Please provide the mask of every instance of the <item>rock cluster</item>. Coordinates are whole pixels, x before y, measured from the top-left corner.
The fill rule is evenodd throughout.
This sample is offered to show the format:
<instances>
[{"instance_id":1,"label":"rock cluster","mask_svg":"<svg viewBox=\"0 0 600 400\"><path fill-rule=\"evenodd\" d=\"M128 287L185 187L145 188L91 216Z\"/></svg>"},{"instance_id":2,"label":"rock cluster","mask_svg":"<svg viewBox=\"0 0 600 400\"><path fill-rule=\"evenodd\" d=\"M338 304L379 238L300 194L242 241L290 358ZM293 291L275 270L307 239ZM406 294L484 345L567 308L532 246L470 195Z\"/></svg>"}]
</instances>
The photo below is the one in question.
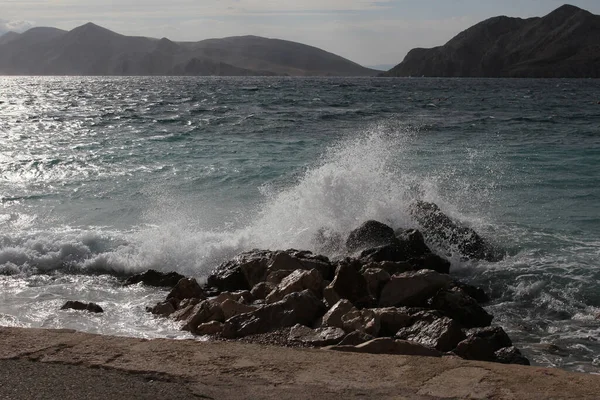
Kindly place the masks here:
<instances>
[{"instance_id":1,"label":"rock cluster","mask_svg":"<svg viewBox=\"0 0 600 400\"><path fill-rule=\"evenodd\" d=\"M343 351L438 356L448 353L468 359L510 363L529 364L502 329L490 326L493 318L480 304L488 299L481 289L457 281L449 275L449 262L431 252L420 232L415 230L394 231L380 222L369 221L350 234L347 241L348 252L356 257L334 261L307 251L290 250L280 251L255 250L243 253L216 268L203 288L192 278L181 279L168 295L166 300L149 309L154 314L180 321L183 329L196 334L235 339L285 330L289 331L288 342Z\"/></svg>"}]
</instances>

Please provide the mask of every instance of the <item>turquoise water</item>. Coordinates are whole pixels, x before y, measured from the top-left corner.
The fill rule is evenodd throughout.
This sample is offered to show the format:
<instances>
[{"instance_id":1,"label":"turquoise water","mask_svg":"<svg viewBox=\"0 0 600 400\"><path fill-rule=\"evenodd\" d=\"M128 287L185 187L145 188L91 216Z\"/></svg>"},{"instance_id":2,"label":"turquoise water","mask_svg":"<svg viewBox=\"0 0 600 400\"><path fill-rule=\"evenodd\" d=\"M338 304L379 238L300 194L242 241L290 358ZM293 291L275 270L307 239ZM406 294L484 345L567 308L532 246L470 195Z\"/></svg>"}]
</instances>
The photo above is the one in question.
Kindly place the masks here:
<instances>
[{"instance_id":1,"label":"turquoise water","mask_svg":"<svg viewBox=\"0 0 600 400\"><path fill-rule=\"evenodd\" d=\"M419 227L406 210L415 199L435 201L444 211L505 248L510 255L500 263L468 262L451 253L454 273L485 288L494 297L489 310L535 363L592 372L600 371L600 288L600 82L591 80L200 78L16 78L0 78L0 325L67 327L102 333L152 337L183 337L176 327L145 314L144 306L163 297L162 291L120 287L115 276L151 268L177 271L203 278L220 261L249 248L300 248L323 252L314 236L320 230L345 234L367 219L377 219L397 227ZM101 303L108 311L101 319L55 311L63 300L72 296Z\"/></svg>"}]
</instances>

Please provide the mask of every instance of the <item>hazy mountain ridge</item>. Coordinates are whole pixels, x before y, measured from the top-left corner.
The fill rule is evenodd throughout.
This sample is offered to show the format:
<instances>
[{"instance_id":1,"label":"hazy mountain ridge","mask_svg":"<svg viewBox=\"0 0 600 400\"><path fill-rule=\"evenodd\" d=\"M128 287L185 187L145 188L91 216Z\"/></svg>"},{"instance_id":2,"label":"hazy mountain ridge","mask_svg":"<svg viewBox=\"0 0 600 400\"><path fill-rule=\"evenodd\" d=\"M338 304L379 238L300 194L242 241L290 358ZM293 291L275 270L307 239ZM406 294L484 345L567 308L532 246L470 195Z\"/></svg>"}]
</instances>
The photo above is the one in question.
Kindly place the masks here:
<instances>
[{"instance_id":1,"label":"hazy mountain ridge","mask_svg":"<svg viewBox=\"0 0 600 400\"><path fill-rule=\"evenodd\" d=\"M288 41L251 36L210 39L197 42L173 42L166 38L159 39L121 35L89 22L68 32L53 28L33 28L21 34L13 33L0 36L0 74L18 75L241 75L346 76L364 76L375 75L378 71L369 69L336 55L314 47Z\"/></svg>"},{"instance_id":2,"label":"hazy mountain ridge","mask_svg":"<svg viewBox=\"0 0 600 400\"><path fill-rule=\"evenodd\" d=\"M410 51L402 63L382 75L387 76L467 77L566 77L579 78L583 77L600 78L600 16L570 5L565 5L543 17L524 19L501 16L492 18L475 25L459 34L444 45L429 49L416 48Z\"/></svg>"}]
</instances>

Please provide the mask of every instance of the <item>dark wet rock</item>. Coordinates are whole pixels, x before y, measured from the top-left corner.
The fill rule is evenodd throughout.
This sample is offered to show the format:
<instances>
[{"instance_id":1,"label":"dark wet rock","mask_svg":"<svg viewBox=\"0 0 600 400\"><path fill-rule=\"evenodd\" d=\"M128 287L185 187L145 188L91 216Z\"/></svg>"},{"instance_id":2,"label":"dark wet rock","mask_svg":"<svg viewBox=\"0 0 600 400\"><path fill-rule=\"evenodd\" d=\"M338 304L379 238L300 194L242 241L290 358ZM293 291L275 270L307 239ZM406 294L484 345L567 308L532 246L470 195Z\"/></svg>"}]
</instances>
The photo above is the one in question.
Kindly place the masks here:
<instances>
[{"instance_id":1,"label":"dark wet rock","mask_svg":"<svg viewBox=\"0 0 600 400\"><path fill-rule=\"evenodd\" d=\"M381 269L387 272L390 276L399 274L407 272L411 272L415 271L414 266L410 262L406 261L397 262L385 261L380 262L365 262L361 270L364 273L368 269Z\"/></svg>"},{"instance_id":2,"label":"dark wet rock","mask_svg":"<svg viewBox=\"0 0 600 400\"><path fill-rule=\"evenodd\" d=\"M339 343L347 334L342 329L333 327L328 327L313 329L307 327L303 325L298 324L291 328L289 336L290 341L302 342L302 343L314 346L327 346Z\"/></svg>"},{"instance_id":3,"label":"dark wet rock","mask_svg":"<svg viewBox=\"0 0 600 400\"><path fill-rule=\"evenodd\" d=\"M245 304L249 304L253 302L254 298L250 291L238 291L236 292L222 292L213 299L211 301L221 304L227 300L231 300L240 303Z\"/></svg>"},{"instance_id":4,"label":"dark wet rock","mask_svg":"<svg viewBox=\"0 0 600 400\"><path fill-rule=\"evenodd\" d=\"M395 232L396 236L400 243L400 247L404 249L406 254L410 257L419 257L431 253L430 249L425 242L423 234L419 231L415 229L409 229L405 230L399 230Z\"/></svg>"},{"instance_id":5,"label":"dark wet rock","mask_svg":"<svg viewBox=\"0 0 600 400\"><path fill-rule=\"evenodd\" d=\"M230 299L227 299L220 304L224 316L224 320L226 320L237 315L238 315L254 311L258 308L257 307L240 303Z\"/></svg>"},{"instance_id":6,"label":"dark wet rock","mask_svg":"<svg viewBox=\"0 0 600 400\"><path fill-rule=\"evenodd\" d=\"M386 284L382 291L379 303L380 307L399 306L417 307L426 305L427 300L441 289L448 287L453 281L448 275L429 270L422 270L417 272L409 272L393 276L390 281Z\"/></svg>"},{"instance_id":7,"label":"dark wet rock","mask_svg":"<svg viewBox=\"0 0 600 400\"><path fill-rule=\"evenodd\" d=\"M104 311L98 304L90 302L91 303L86 303L78 301L67 301L61 308L61 310L74 309L72 310L87 311L93 313L103 313Z\"/></svg>"},{"instance_id":8,"label":"dark wet rock","mask_svg":"<svg viewBox=\"0 0 600 400\"><path fill-rule=\"evenodd\" d=\"M223 311L220 305L206 300L204 300L194 306L188 315L181 329L195 333L198 326L205 323L213 321L224 322L225 319Z\"/></svg>"},{"instance_id":9,"label":"dark wet rock","mask_svg":"<svg viewBox=\"0 0 600 400\"><path fill-rule=\"evenodd\" d=\"M503 348L512 346L512 342L504 330L500 327L489 327L469 330L469 337L459 343L453 351L456 355L469 360L490 361L495 361L496 357L495 352Z\"/></svg>"},{"instance_id":10,"label":"dark wet rock","mask_svg":"<svg viewBox=\"0 0 600 400\"><path fill-rule=\"evenodd\" d=\"M276 286L270 283L266 282L261 282L256 285L252 288L251 293L252 297L256 300L263 300L267 297L269 293L271 293Z\"/></svg>"},{"instance_id":11,"label":"dark wet rock","mask_svg":"<svg viewBox=\"0 0 600 400\"><path fill-rule=\"evenodd\" d=\"M146 311L150 311L152 314L164 317L168 317L176 311L179 303L176 299L169 299L159 303L153 307Z\"/></svg>"},{"instance_id":12,"label":"dark wet rock","mask_svg":"<svg viewBox=\"0 0 600 400\"><path fill-rule=\"evenodd\" d=\"M207 285L218 288L221 291L228 291L249 290L256 284L265 280L267 273L267 267L271 259L273 253L269 251L257 250L252 250L238 255L231 260L222 264L213 271L207 280Z\"/></svg>"},{"instance_id":13,"label":"dark wet rock","mask_svg":"<svg viewBox=\"0 0 600 400\"><path fill-rule=\"evenodd\" d=\"M353 304L358 307L366 306L373 304L373 299L370 295L365 278L359 271L361 265L354 262L350 262L346 260L341 262L336 269L335 277L328 288L332 289L340 298L349 300Z\"/></svg>"},{"instance_id":14,"label":"dark wet rock","mask_svg":"<svg viewBox=\"0 0 600 400\"><path fill-rule=\"evenodd\" d=\"M396 243L397 241L394 230L390 227L378 221L371 220L364 223L359 227L351 231L346 241L346 247L349 253L353 253L362 250Z\"/></svg>"},{"instance_id":15,"label":"dark wet rock","mask_svg":"<svg viewBox=\"0 0 600 400\"><path fill-rule=\"evenodd\" d=\"M458 288L453 288L449 290L440 290L430 301L430 307L440 311L449 317L456 320L466 328L483 327L489 326L492 322L493 316L486 312L472 297L468 296L465 292Z\"/></svg>"},{"instance_id":16,"label":"dark wet rock","mask_svg":"<svg viewBox=\"0 0 600 400\"><path fill-rule=\"evenodd\" d=\"M202 300L195 298L187 299L180 301L176 311L169 316L176 321L183 321L188 319L194 308L194 306L198 304ZM173 300L178 300L174 299L170 299Z\"/></svg>"},{"instance_id":17,"label":"dark wet rock","mask_svg":"<svg viewBox=\"0 0 600 400\"><path fill-rule=\"evenodd\" d=\"M426 269L435 271L441 273L445 274L449 274L451 265L450 261L442 257L432 253L430 254L426 254L419 257L410 259L409 262L412 266L415 271Z\"/></svg>"},{"instance_id":18,"label":"dark wet rock","mask_svg":"<svg viewBox=\"0 0 600 400\"><path fill-rule=\"evenodd\" d=\"M380 330L380 320L378 315L373 310L367 309L358 310L354 309L345 314L341 318L344 332L359 331L377 337Z\"/></svg>"},{"instance_id":19,"label":"dark wet rock","mask_svg":"<svg viewBox=\"0 0 600 400\"><path fill-rule=\"evenodd\" d=\"M194 278L185 278L180 280L167 296L167 300L173 298L181 301L181 300L193 298L202 299L206 299L206 295L202 288Z\"/></svg>"},{"instance_id":20,"label":"dark wet rock","mask_svg":"<svg viewBox=\"0 0 600 400\"><path fill-rule=\"evenodd\" d=\"M379 336L394 336L401 329L410 326L414 319L407 309L392 307L388 307L386 308L379 308L371 310L378 316L380 322L380 329Z\"/></svg>"},{"instance_id":21,"label":"dark wet rock","mask_svg":"<svg viewBox=\"0 0 600 400\"><path fill-rule=\"evenodd\" d=\"M365 262L397 262L408 261L412 268L412 270L416 270L425 268L424 262L421 258L432 254L430 249L426 245L422 234L419 231L412 229L401 231L394 241L377 246L373 246L362 251L359 258ZM436 269L438 264L442 265L441 270L445 264L438 259L431 259L436 262L432 264Z\"/></svg>"},{"instance_id":22,"label":"dark wet rock","mask_svg":"<svg viewBox=\"0 0 600 400\"><path fill-rule=\"evenodd\" d=\"M322 297L323 283L323 279L320 273L315 269L310 270L297 270L293 272L281 281L279 285L267 296L266 301L269 304L282 300L287 295L294 292L300 292L304 290L309 290L317 297Z\"/></svg>"},{"instance_id":23,"label":"dark wet rock","mask_svg":"<svg viewBox=\"0 0 600 400\"><path fill-rule=\"evenodd\" d=\"M464 291L468 295L477 301L478 303L483 304L490 302L490 298L484 290L476 286L457 281L455 281L453 286L458 288Z\"/></svg>"},{"instance_id":24,"label":"dark wet rock","mask_svg":"<svg viewBox=\"0 0 600 400\"><path fill-rule=\"evenodd\" d=\"M425 346L434 348L442 352L452 351L459 343L465 339L465 335L462 330L462 327L455 321L446 317L438 317L435 313L429 312L415 314L414 318L415 322L409 327L400 329L396 335L398 338L415 342Z\"/></svg>"},{"instance_id":25,"label":"dark wet rock","mask_svg":"<svg viewBox=\"0 0 600 400\"><path fill-rule=\"evenodd\" d=\"M428 240L437 244L442 247L455 247L464 257L491 261L498 261L503 258L503 254L494 246L479 235L473 229L459 224L444 214L436 204L422 201L419 201L411 206L411 213L422 227L424 235Z\"/></svg>"},{"instance_id":26,"label":"dark wet rock","mask_svg":"<svg viewBox=\"0 0 600 400\"><path fill-rule=\"evenodd\" d=\"M524 356L522 354L517 348L510 346L512 347L507 347L496 351L495 356L495 360L500 363L507 364L511 364L530 365L530 361Z\"/></svg>"},{"instance_id":27,"label":"dark wet rock","mask_svg":"<svg viewBox=\"0 0 600 400\"><path fill-rule=\"evenodd\" d=\"M280 284L283 279L284 279L293 272L295 271L292 270L278 270L270 272L268 274L265 282L271 285L273 285L273 288Z\"/></svg>"},{"instance_id":28,"label":"dark wet rock","mask_svg":"<svg viewBox=\"0 0 600 400\"><path fill-rule=\"evenodd\" d=\"M354 346L340 345L327 347L326 349L330 350L351 352L375 354L409 355L414 356L421 356L440 357L441 353L438 351L420 344L407 341L388 338L379 338Z\"/></svg>"},{"instance_id":29,"label":"dark wet rock","mask_svg":"<svg viewBox=\"0 0 600 400\"><path fill-rule=\"evenodd\" d=\"M498 326L488 327L472 329L468 331L469 337L475 337L480 338L488 342L493 347L494 351L498 350L505 347L511 347L513 344L507 333L504 330L504 329Z\"/></svg>"},{"instance_id":30,"label":"dark wet rock","mask_svg":"<svg viewBox=\"0 0 600 400\"><path fill-rule=\"evenodd\" d=\"M369 341L375 339L375 337L360 331L355 331L347 334L343 339L343 340L338 343L338 345L343 346L355 346Z\"/></svg>"},{"instance_id":31,"label":"dark wet rock","mask_svg":"<svg viewBox=\"0 0 600 400\"><path fill-rule=\"evenodd\" d=\"M264 333L286 327L290 327L299 324L310 326L321 316L324 310L323 304L310 290L305 290L299 293L293 293L289 294L282 300L278 302L263 306L252 312L236 316L226 321L223 331L223 336L227 338L234 338L257 334Z\"/></svg>"},{"instance_id":32,"label":"dark wet rock","mask_svg":"<svg viewBox=\"0 0 600 400\"><path fill-rule=\"evenodd\" d=\"M384 270L379 268L368 268L362 273L367 283L367 287L370 295L376 299L378 299L383 288L391 278L390 274Z\"/></svg>"},{"instance_id":33,"label":"dark wet rock","mask_svg":"<svg viewBox=\"0 0 600 400\"><path fill-rule=\"evenodd\" d=\"M371 262L383 262L387 261L392 262L396 262L407 261L409 257L406 253L401 247L396 244L387 245L376 247L366 249L361 252L359 257L364 263Z\"/></svg>"},{"instance_id":34,"label":"dark wet rock","mask_svg":"<svg viewBox=\"0 0 600 400\"><path fill-rule=\"evenodd\" d=\"M204 323L197 326L194 331L194 334L199 335L216 335L221 333L223 329L223 323L218 321L209 321L211 322Z\"/></svg>"},{"instance_id":35,"label":"dark wet rock","mask_svg":"<svg viewBox=\"0 0 600 400\"><path fill-rule=\"evenodd\" d=\"M136 284L141 283L148 286L159 287L173 287L182 279L186 277L178 273L174 272L164 273L151 269L143 273L134 275L130 277L125 281L124 285L132 285Z\"/></svg>"},{"instance_id":36,"label":"dark wet rock","mask_svg":"<svg viewBox=\"0 0 600 400\"><path fill-rule=\"evenodd\" d=\"M346 299L342 299L335 303L325 314L322 319L322 325L332 327L343 328L344 326L342 319L343 316L348 313L357 309Z\"/></svg>"},{"instance_id":37,"label":"dark wet rock","mask_svg":"<svg viewBox=\"0 0 600 400\"><path fill-rule=\"evenodd\" d=\"M328 280L332 280L335 269L327 257L319 255L315 255L308 251L300 251L293 249L291 249L284 252L280 251L274 253L272 260L268 267L268 272L281 271L310 270L315 269L319 272L323 279Z\"/></svg>"}]
</instances>

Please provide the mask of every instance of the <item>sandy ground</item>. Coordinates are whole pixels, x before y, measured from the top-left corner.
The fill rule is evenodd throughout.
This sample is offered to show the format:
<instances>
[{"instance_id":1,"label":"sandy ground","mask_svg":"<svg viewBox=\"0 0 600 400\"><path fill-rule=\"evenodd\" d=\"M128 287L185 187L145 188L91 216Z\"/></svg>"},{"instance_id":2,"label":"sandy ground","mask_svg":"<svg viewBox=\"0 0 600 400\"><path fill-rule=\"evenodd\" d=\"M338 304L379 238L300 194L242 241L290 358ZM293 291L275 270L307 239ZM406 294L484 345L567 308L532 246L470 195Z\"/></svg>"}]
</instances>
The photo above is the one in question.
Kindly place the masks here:
<instances>
[{"instance_id":1,"label":"sandy ground","mask_svg":"<svg viewBox=\"0 0 600 400\"><path fill-rule=\"evenodd\" d=\"M136 339L93 335L64 330L51 330L0 328L0 399L186 399L190 398L213 399L430 399L600 399L600 377L551 369L464 361L456 358L432 358L344 353L318 349L294 349L233 342L210 342Z\"/></svg>"}]
</instances>

